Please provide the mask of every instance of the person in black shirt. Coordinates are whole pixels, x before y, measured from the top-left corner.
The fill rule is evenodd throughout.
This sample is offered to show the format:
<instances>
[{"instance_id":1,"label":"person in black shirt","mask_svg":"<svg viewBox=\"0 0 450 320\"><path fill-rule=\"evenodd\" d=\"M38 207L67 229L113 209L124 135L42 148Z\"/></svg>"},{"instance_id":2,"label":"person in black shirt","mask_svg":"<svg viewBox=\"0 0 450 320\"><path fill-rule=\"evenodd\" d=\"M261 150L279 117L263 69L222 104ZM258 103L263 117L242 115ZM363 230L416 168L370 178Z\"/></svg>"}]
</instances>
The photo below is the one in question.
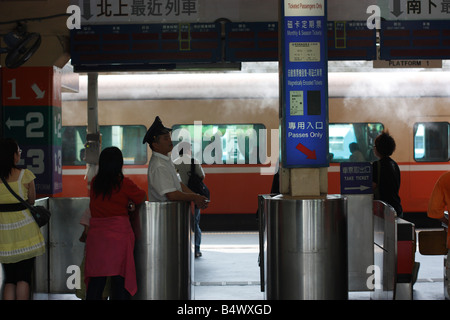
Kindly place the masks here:
<instances>
[{"instance_id":1,"label":"person in black shirt","mask_svg":"<svg viewBox=\"0 0 450 320\"><path fill-rule=\"evenodd\" d=\"M392 206L395 210L398 217L403 217L403 212L399 195L400 184L401 180L399 167L395 161L390 157L395 150L396 146L395 141L387 131L382 133L375 139L374 152L379 159L373 163L373 176L374 198L376 200L380 200Z\"/></svg>"}]
</instances>

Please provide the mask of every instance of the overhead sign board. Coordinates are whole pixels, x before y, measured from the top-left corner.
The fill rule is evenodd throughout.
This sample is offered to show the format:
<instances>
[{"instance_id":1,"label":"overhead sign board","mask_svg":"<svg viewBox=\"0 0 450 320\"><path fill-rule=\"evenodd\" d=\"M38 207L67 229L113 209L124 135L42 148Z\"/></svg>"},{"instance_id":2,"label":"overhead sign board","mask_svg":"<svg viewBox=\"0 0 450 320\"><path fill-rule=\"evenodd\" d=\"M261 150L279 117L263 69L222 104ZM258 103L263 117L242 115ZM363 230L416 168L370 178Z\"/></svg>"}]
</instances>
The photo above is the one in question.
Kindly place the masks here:
<instances>
[{"instance_id":1,"label":"overhead sign board","mask_svg":"<svg viewBox=\"0 0 450 320\"><path fill-rule=\"evenodd\" d=\"M369 194L373 193L372 182L372 166L370 162L343 162L340 166L340 174L341 194Z\"/></svg>"},{"instance_id":2,"label":"overhead sign board","mask_svg":"<svg viewBox=\"0 0 450 320\"><path fill-rule=\"evenodd\" d=\"M367 28L367 21L328 21L327 25L328 33L328 60L375 60L377 55L376 44L376 28L371 29Z\"/></svg>"},{"instance_id":3,"label":"overhead sign board","mask_svg":"<svg viewBox=\"0 0 450 320\"><path fill-rule=\"evenodd\" d=\"M71 0L71 4L78 5L81 11L82 25L95 24L108 24L144 23L169 21L196 22L199 14L199 0L179 1L168 0L148 1L124 0Z\"/></svg>"},{"instance_id":4,"label":"overhead sign board","mask_svg":"<svg viewBox=\"0 0 450 320\"><path fill-rule=\"evenodd\" d=\"M281 55L282 63L282 79L281 83L282 91L282 159L283 167L325 167L329 165L328 152L328 111L327 46L326 1L283 0L282 5L282 19L281 23L282 49Z\"/></svg>"},{"instance_id":5,"label":"overhead sign board","mask_svg":"<svg viewBox=\"0 0 450 320\"><path fill-rule=\"evenodd\" d=\"M81 17L81 25L108 24L138 24L161 23L208 23L223 19L235 22L242 22L277 21L278 17L278 0L225 0L116 0L70 0L70 4L78 6Z\"/></svg>"},{"instance_id":6,"label":"overhead sign board","mask_svg":"<svg viewBox=\"0 0 450 320\"><path fill-rule=\"evenodd\" d=\"M155 24L137 25L133 24L117 25L100 25L84 26L80 29L71 30L71 53L72 63L77 71L78 66L125 65L139 65L150 64L207 62L211 63L220 61L222 52L221 41L221 29L219 23L190 23L182 24L174 23L172 24Z\"/></svg>"},{"instance_id":7,"label":"overhead sign board","mask_svg":"<svg viewBox=\"0 0 450 320\"><path fill-rule=\"evenodd\" d=\"M277 0L188 0L70 0L70 4L78 6L80 10L82 25L105 24L129 24L207 22L207 23L221 19L236 22L278 21L279 1ZM332 21L365 21L368 17L367 9L374 5L380 7L383 18L388 20L411 19L417 20L438 19L448 19L449 7L447 0L354 0L350 1L336 0L327 0L327 20Z\"/></svg>"},{"instance_id":8,"label":"overhead sign board","mask_svg":"<svg viewBox=\"0 0 450 320\"><path fill-rule=\"evenodd\" d=\"M230 62L255 61L278 61L278 22L272 22L234 23L230 22L225 25L226 30L225 59L223 60Z\"/></svg>"},{"instance_id":9,"label":"overhead sign board","mask_svg":"<svg viewBox=\"0 0 450 320\"><path fill-rule=\"evenodd\" d=\"M380 58L383 60L420 59L448 59L450 56L450 20L430 20L428 21L382 21L380 33Z\"/></svg>"},{"instance_id":10,"label":"overhead sign board","mask_svg":"<svg viewBox=\"0 0 450 320\"><path fill-rule=\"evenodd\" d=\"M278 61L278 22L241 22L237 23L228 21L223 23L170 23L154 24L86 25L78 29L71 30L71 63L77 72L89 70L102 71L107 70L148 69L152 66L164 64L234 62L257 61ZM365 21L330 21L325 26L320 26L320 32L325 33L327 40L328 60L376 60L376 29L367 29ZM302 37L319 30L319 24L312 27L308 25L298 25L299 21L292 21L290 33L300 32ZM222 34L223 27L226 35Z\"/></svg>"},{"instance_id":11,"label":"overhead sign board","mask_svg":"<svg viewBox=\"0 0 450 320\"><path fill-rule=\"evenodd\" d=\"M378 0L377 4L380 8L382 17L386 20L394 21L399 20L446 20L450 19L450 2L447 0Z\"/></svg>"}]
</instances>

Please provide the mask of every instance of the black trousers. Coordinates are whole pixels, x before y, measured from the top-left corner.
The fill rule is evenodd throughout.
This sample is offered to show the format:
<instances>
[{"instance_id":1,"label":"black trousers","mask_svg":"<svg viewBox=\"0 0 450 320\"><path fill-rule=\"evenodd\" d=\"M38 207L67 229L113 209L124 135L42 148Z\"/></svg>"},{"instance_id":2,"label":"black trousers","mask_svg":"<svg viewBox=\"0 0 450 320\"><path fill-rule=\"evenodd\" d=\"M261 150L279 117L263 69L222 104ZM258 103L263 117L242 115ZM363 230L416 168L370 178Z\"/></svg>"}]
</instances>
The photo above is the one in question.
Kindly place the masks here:
<instances>
[{"instance_id":1,"label":"black trousers","mask_svg":"<svg viewBox=\"0 0 450 320\"><path fill-rule=\"evenodd\" d=\"M106 284L107 277L93 277L90 278L86 295L86 300L102 300L103 291ZM111 276L111 287L110 300L126 300L130 299L130 295L128 291L124 288L124 278L121 276Z\"/></svg>"}]
</instances>

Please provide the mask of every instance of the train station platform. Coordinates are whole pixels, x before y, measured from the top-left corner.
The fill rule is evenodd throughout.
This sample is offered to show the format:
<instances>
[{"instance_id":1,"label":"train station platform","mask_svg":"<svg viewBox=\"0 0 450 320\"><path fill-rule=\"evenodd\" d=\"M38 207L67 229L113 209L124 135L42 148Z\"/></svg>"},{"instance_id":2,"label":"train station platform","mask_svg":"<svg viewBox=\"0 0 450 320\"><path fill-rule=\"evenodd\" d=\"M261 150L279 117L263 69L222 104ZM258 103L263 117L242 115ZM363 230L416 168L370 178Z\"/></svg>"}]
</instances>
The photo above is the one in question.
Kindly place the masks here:
<instances>
[{"instance_id":1,"label":"train station platform","mask_svg":"<svg viewBox=\"0 0 450 320\"><path fill-rule=\"evenodd\" d=\"M195 279L193 300L264 300L264 294L260 288L260 277L258 263L259 247L258 232L203 232L201 250L203 255L195 260L194 281ZM444 256L422 256L417 249L416 254L416 261L420 263L420 267L417 280L413 288L413 300L445 300L443 283L444 265ZM38 300L74 300L79 299L74 295L52 295L40 294L33 297ZM349 292L349 300L370 300L370 292Z\"/></svg>"},{"instance_id":2,"label":"train station platform","mask_svg":"<svg viewBox=\"0 0 450 320\"><path fill-rule=\"evenodd\" d=\"M264 300L264 294L260 289L260 280L258 263L259 245L257 231L247 233L204 233L202 239L202 257L195 259L195 300ZM444 256L422 256L417 249L416 254L416 262L420 263L418 278L413 288L413 300L445 300L443 284L444 264ZM370 300L370 292L349 292L349 300Z\"/></svg>"}]
</instances>

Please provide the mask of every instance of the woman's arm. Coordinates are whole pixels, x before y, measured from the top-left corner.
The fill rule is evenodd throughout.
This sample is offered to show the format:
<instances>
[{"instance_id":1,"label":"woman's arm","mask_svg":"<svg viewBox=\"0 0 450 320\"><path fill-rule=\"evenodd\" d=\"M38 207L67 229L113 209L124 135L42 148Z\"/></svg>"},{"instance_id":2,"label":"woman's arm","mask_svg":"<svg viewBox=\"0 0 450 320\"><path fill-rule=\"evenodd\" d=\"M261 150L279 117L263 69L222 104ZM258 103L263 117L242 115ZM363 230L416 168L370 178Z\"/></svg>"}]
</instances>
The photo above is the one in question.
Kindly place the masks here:
<instances>
[{"instance_id":1,"label":"woman's arm","mask_svg":"<svg viewBox=\"0 0 450 320\"><path fill-rule=\"evenodd\" d=\"M36 193L34 180L32 180L32 181L25 185L25 186L28 190L28 197L27 202L31 204L32 206L35 202L36 198Z\"/></svg>"}]
</instances>

